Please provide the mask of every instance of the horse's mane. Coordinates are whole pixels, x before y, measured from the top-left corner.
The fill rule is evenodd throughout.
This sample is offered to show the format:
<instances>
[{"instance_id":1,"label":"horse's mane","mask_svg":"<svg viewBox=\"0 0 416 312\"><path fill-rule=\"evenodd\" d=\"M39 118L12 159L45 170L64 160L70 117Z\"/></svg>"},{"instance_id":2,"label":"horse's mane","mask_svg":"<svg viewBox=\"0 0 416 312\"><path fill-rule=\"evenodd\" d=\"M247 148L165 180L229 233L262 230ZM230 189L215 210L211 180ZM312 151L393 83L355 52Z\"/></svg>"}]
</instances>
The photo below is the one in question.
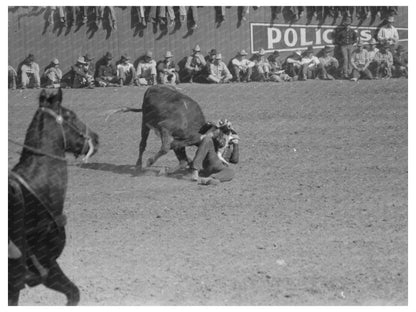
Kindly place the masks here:
<instances>
[{"instance_id":1,"label":"horse's mane","mask_svg":"<svg viewBox=\"0 0 416 312\"><path fill-rule=\"evenodd\" d=\"M39 149L41 146L41 141L42 133L44 128L44 124L41 112L37 111L34 116L27 130L24 145L31 147L35 149ZM29 156L33 154L33 152L25 148L23 148L21 159L22 160Z\"/></svg>"}]
</instances>

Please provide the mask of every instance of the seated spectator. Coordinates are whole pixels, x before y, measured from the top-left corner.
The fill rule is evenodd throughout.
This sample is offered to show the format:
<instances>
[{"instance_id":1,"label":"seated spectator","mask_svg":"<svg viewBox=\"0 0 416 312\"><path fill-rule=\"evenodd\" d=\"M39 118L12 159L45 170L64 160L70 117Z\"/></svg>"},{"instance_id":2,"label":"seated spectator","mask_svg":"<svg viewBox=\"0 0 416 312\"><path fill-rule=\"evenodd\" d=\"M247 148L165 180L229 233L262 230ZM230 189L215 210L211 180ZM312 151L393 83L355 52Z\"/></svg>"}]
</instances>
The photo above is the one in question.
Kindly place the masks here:
<instances>
[{"instance_id":1,"label":"seated spectator","mask_svg":"<svg viewBox=\"0 0 416 312\"><path fill-rule=\"evenodd\" d=\"M377 45L377 41L373 38L369 41L367 50L368 52L368 57L370 62L369 67L368 67L373 76L375 76L376 72L377 63L374 61L376 53L380 50L375 46Z\"/></svg>"},{"instance_id":2,"label":"seated spectator","mask_svg":"<svg viewBox=\"0 0 416 312\"><path fill-rule=\"evenodd\" d=\"M21 72L21 77L22 89L31 88L40 88L40 82L39 65L35 62L35 58L33 54L29 54L27 58L24 61L22 65L20 70Z\"/></svg>"},{"instance_id":3,"label":"seated spectator","mask_svg":"<svg viewBox=\"0 0 416 312\"><path fill-rule=\"evenodd\" d=\"M157 67L158 78L158 82L161 84L170 84L174 85L179 82L179 76L177 71L175 62L173 60L173 56L171 52L167 51L165 55L165 59L158 62Z\"/></svg>"},{"instance_id":4,"label":"seated spectator","mask_svg":"<svg viewBox=\"0 0 416 312\"><path fill-rule=\"evenodd\" d=\"M379 78L388 79L392 77L392 75L393 57L391 52L389 50L390 45L387 42L381 45L379 50L375 55L374 61L376 64L376 79L381 79Z\"/></svg>"},{"instance_id":5,"label":"seated spectator","mask_svg":"<svg viewBox=\"0 0 416 312\"><path fill-rule=\"evenodd\" d=\"M94 79L92 75L88 73L87 63L85 61L84 57L79 57L75 65L71 66L71 70L69 74L68 80L68 84L73 88L94 88Z\"/></svg>"},{"instance_id":6,"label":"seated spectator","mask_svg":"<svg viewBox=\"0 0 416 312\"><path fill-rule=\"evenodd\" d=\"M408 56L403 46L399 45L396 50L393 57L393 73L394 77L403 77L408 78Z\"/></svg>"},{"instance_id":7,"label":"seated spectator","mask_svg":"<svg viewBox=\"0 0 416 312\"><path fill-rule=\"evenodd\" d=\"M208 54L209 55L205 56L205 60L207 64L209 63L213 63L215 61L215 57L217 54L217 53L216 49L212 49Z\"/></svg>"},{"instance_id":8,"label":"seated spectator","mask_svg":"<svg viewBox=\"0 0 416 312\"><path fill-rule=\"evenodd\" d=\"M98 74L95 79L98 86L101 87L105 87L118 86L119 80L118 82L117 71L113 63L112 62L113 57L111 53L107 52L105 56L104 63L98 67Z\"/></svg>"},{"instance_id":9,"label":"seated spectator","mask_svg":"<svg viewBox=\"0 0 416 312\"><path fill-rule=\"evenodd\" d=\"M299 78L299 80L315 79L317 77L318 73L318 67L320 63L319 59L314 55L314 51L312 47L308 47L308 49L304 51L301 62L302 66L302 73Z\"/></svg>"},{"instance_id":10,"label":"seated spectator","mask_svg":"<svg viewBox=\"0 0 416 312\"><path fill-rule=\"evenodd\" d=\"M300 50L296 50L295 52L287 57L285 62L286 64L286 70L289 76L294 80L298 80L299 76L303 75L302 70L303 67L302 62L302 53Z\"/></svg>"},{"instance_id":11,"label":"seated spectator","mask_svg":"<svg viewBox=\"0 0 416 312\"><path fill-rule=\"evenodd\" d=\"M184 75L183 79L187 80L191 83L196 82L200 82L205 81L204 77L203 76L207 74L206 69L205 71L206 67L207 64L204 57L203 56L200 51L201 51L199 45L196 45L193 50L193 51L192 55L188 56L186 60L184 71Z\"/></svg>"},{"instance_id":12,"label":"seated spectator","mask_svg":"<svg viewBox=\"0 0 416 312\"><path fill-rule=\"evenodd\" d=\"M156 63L154 59L153 61L153 54L151 51L147 51L145 55L143 60L140 61L137 67L136 74L137 81L139 86L156 85L157 83L157 79Z\"/></svg>"},{"instance_id":13,"label":"seated spectator","mask_svg":"<svg viewBox=\"0 0 416 312\"><path fill-rule=\"evenodd\" d=\"M255 64L251 61L246 58L247 54L247 53L243 48L238 54L238 55L233 58L231 62L233 75L236 82L245 81L245 82L249 82L251 81L252 71Z\"/></svg>"},{"instance_id":14,"label":"seated spectator","mask_svg":"<svg viewBox=\"0 0 416 312\"><path fill-rule=\"evenodd\" d=\"M263 48L261 48L257 54L253 55L251 59L250 60L254 62L253 80L258 81L268 81L269 79L270 65L267 58L265 56L265 52Z\"/></svg>"},{"instance_id":15,"label":"seated spectator","mask_svg":"<svg viewBox=\"0 0 416 312\"><path fill-rule=\"evenodd\" d=\"M235 174L233 169L231 168L218 157L218 150L225 144L223 128L225 126L229 128L233 134L237 133L231 128L231 124L226 120L222 120L217 123L208 123L201 128L201 134L204 134L199 144L191 166L193 170L192 178L193 180L205 185L213 185L232 180ZM225 161L235 164L237 164L239 160L238 136L236 136L229 141L228 146L225 146L226 149L222 155Z\"/></svg>"},{"instance_id":16,"label":"seated spectator","mask_svg":"<svg viewBox=\"0 0 416 312\"><path fill-rule=\"evenodd\" d=\"M373 79L373 75L372 74L368 68L370 61L368 55L368 51L363 48L363 44L362 43L358 43L357 45L357 49L353 52L351 59L351 64L353 68L351 81L357 81L364 76L368 78L369 79Z\"/></svg>"},{"instance_id":17,"label":"seated spectator","mask_svg":"<svg viewBox=\"0 0 416 312\"><path fill-rule=\"evenodd\" d=\"M209 63L210 69L209 71L210 73L207 79L209 82L220 83L229 83L232 78L232 76L227 66L222 60L222 58L221 53L217 53L219 54L216 54L215 59L213 63Z\"/></svg>"},{"instance_id":18,"label":"seated spectator","mask_svg":"<svg viewBox=\"0 0 416 312\"><path fill-rule=\"evenodd\" d=\"M84 60L86 63L85 68L87 69L87 73L92 76L94 77L96 72L96 70L95 63L92 62L94 58L87 53L87 54L84 55Z\"/></svg>"},{"instance_id":19,"label":"seated spectator","mask_svg":"<svg viewBox=\"0 0 416 312\"><path fill-rule=\"evenodd\" d=\"M117 79L120 86L128 85L132 85L135 81L136 77L136 72L133 65L130 61L130 57L126 55L122 55L121 58L117 64L116 68L117 72Z\"/></svg>"},{"instance_id":20,"label":"seated spectator","mask_svg":"<svg viewBox=\"0 0 416 312\"><path fill-rule=\"evenodd\" d=\"M15 69L10 65L8 65L8 88L12 88L10 89L15 90L17 85L17 73Z\"/></svg>"},{"instance_id":21,"label":"seated spectator","mask_svg":"<svg viewBox=\"0 0 416 312\"><path fill-rule=\"evenodd\" d=\"M44 74L43 72L44 87L49 88L57 88L61 87L62 72L60 68L59 67L59 60L55 57L51 62L45 69Z\"/></svg>"},{"instance_id":22,"label":"seated spectator","mask_svg":"<svg viewBox=\"0 0 416 312\"><path fill-rule=\"evenodd\" d=\"M217 51L216 49L212 49L205 57L206 64L202 71L201 72L201 77L202 75L205 79L205 80L209 82L208 77L211 73L210 72L210 64L214 63L216 55L217 55Z\"/></svg>"},{"instance_id":23,"label":"seated spectator","mask_svg":"<svg viewBox=\"0 0 416 312\"><path fill-rule=\"evenodd\" d=\"M378 41L382 44L386 43L395 48L395 47L398 43L399 39L399 35L397 29L392 25L394 22L394 16L390 16L385 20L385 24L380 28L378 33L377 36Z\"/></svg>"},{"instance_id":24,"label":"seated spectator","mask_svg":"<svg viewBox=\"0 0 416 312\"><path fill-rule=\"evenodd\" d=\"M337 59L333 56L332 57L331 53L334 49L328 46L325 46L322 50L322 55L319 59L320 64L319 67L319 78L325 80L334 80L337 73L339 67L339 63Z\"/></svg>"},{"instance_id":25,"label":"seated spectator","mask_svg":"<svg viewBox=\"0 0 416 312\"><path fill-rule=\"evenodd\" d=\"M284 69L284 63L280 55L279 51L275 50L268 58L268 63L269 61L270 67L269 80L275 82L290 81L291 77L287 74L286 73Z\"/></svg>"}]
</instances>

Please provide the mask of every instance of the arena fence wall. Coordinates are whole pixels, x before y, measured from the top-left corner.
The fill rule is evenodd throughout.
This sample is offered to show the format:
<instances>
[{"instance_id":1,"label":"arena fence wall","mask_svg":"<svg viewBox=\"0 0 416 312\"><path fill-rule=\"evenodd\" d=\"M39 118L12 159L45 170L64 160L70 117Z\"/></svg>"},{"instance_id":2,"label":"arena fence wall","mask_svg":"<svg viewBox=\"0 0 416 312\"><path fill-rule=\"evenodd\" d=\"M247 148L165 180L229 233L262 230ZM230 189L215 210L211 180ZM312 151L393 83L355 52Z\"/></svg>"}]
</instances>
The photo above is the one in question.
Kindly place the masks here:
<instances>
[{"instance_id":1,"label":"arena fence wall","mask_svg":"<svg viewBox=\"0 0 416 312\"><path fill-rule=\"evenodd\" d=\"M122 54L128 54L134 62L148 50L152 51L156 60L162 59L167 50L171 50L177 63L190 53L195 44L199 44L204 55L214 47L223 54L223 58L227 63L241 48L252 54L262 48L269 52L278 49L284 55L296 49L302 49L311 45L318 49L332 43L331 32L342 23L342 18L329 18L318 20L314 17L308 19L307 14L295 22L288 20L284 10L273 18L272 7L250 7L245 21L241 17L242 7L232 6L225 8L225 21L218 23L219 7L207 6L197 8L199 17L198 29L192 30L189 6L188 21L171 28L162 25L149 23L146 27L137 26L136 10L131 7L116 7L114 9L117 22L117 30L112 29L108 23L103 22L98 29L93 21L82 25L64 26L59 21L59 15L54 17L54 24L47 23L51 7L8 7L8 38L9 64L16 68L29 53L34 54L41 70L55 57L59 58L62 70L66 72L79 56L88 53L98 59L109 50L117 61ZM358 31L363 42L368 41L383 21L381 17L377 16L359 21L353 13L353 25ZM408 7L399 7L395 19L395 27L399 28L400 43L407 48L408 32ZM178 7L175 7L175 12L179 21Z\"/></svg>"}]
</instances>

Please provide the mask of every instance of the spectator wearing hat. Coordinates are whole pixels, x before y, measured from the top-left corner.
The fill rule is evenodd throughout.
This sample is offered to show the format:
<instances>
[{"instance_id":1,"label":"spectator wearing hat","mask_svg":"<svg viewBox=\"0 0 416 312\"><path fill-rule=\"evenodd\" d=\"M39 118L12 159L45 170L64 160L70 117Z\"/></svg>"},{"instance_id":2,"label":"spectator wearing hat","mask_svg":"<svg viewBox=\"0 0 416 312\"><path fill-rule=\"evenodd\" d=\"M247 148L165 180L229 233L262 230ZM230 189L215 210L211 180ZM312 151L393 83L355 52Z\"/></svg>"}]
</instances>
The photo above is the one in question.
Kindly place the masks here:
<instances>
[{"instance_id":1,"label":"spectator wearing hat","mask_svg":"<svg viewBox=\"0 0 416 312\"><path fill-rule=\"evenodd\" d=\"M368 67L373 76L375 76L376 72L377 63L374 61L376 53L380 50L376 47L378 43L373 37L368 43L368 46L366 50L368 51L368 57L370 61L369 67Z\"/></svg>"},{"instance_id":2,"label":"spectator wearing hat","mask_svg":"<svg viewBox=\"0 0 416 312\"><path fill-rule=\"evenodd\" d=\"M8 88L12 88L10 89L15 90L17 85L17 73L15 69L10 65L8 65Z\"/></svg>"},{"instance_id":3,"label":"spectator wearing hat","mask_svg":"<svg viewBox=\"0 0 416 312\"><path fill-rule=\"evenodd\" d=\"M351 59L351 64L353 68L352 76L351 81L358 81L361 77L365 76L369 79L373 79L373 76L368 67L370 63L367 50L363 48L363 44L362 43L358 43L357 45L357 49L353 52Z\"/></svg>"},{"instance_id":4,"label":"spectator wearing hat","mask_svg":"<svg viewBox=\"0 0 416 312\"><path fill-rule=\"evenodd\" d=\"M21 72L21 77L22 89L30 88L34 87L35 88L40 88L40 76L39 65L35 62L35 58L33 54L29 54L27 58L24 60L20 70Z\"/></svg>"},{"instance_id":5,"label":"spectator wearing hat","mask_svg":"<svg viewBox=\"0 0 416 312\"><path fill-rule=\"evenodd\" d=\"M389 16L385 21L385 23L379 30L377 34L377 38L380 43L382 44L386 43L394 47L397 46L399 39L399 35L397 29L392 25L394 22L394 18L393 16Z\"/></svg>"},{"instance_id":6,"label":"spectator wearing hat","mask_svg":"<svg viewBox=\"0 0 416 312\"><path fill-rule=\"evenodd\" d=\"M179 77L173 57L171 51L167 51L165 55L164 60L159 61L157 65L158 81L161 84L170 84L174 85L179 82Z\"/></svg>"},{"instance_id":7,"label":"spectator wearing hat","mask_svg":"<svg viewBox=\"0 0 416 312\"><path fill-rule=\"evenodd\" d=\"M219 54L216 54L215 59L212 63L209 63L210 69L209 71L210 73L207 79L209 82L220 83L229 83L232 78L232 76L226 64L222 61L222 57L221 53L217 53Z\"/></svg>"},{"instance_id":8,"label":"spectator wearing hat","mask_svg":"<svg viewBox=\"0 0 416 312\"><path fill-rule=\"evenodd\" d=\"M389 50L390 46L387 42L385 43L380 45L380 49L379 50L376 54L374 60L376 64L376 79L381 79L379 78L388 79L392 77L393 57L392 53Z\"/></svg>"},{"instance_id":9,"label":"spectator wearing hat","mask_svg":"<svg viewBox=\"0 0 416 312\"><path fill-rule=\"evenodd\" d=\"M201 53L200 45L196 45L193 49L192 55L191 55L187 57L184 69L184 75L183 79L185 80L189 80L190 83L193 83L195 81L203 81L204 71L207 65L207 63L205 59ZM206 75L206 70L205 73Z\"/></svg>"},{"instance_id":10,"label":"spectator wearing hat","mask_svg":"<svg viewBox=\"0 0 416 312\"><path fill-rule=\"evenodd\" d=\"M265 49L261 48L258 53L254 54L251 58L250 60L254 63L253 80L258 81L269 81L270 66L269 62L265 55Z\"/></svg>"},{"instance_id":11,"label":"spectator wearing hat","mask_svg":"<svg viewBox=\"0 0 416 312\"><path fill-rule=\"evenodd\" d=\"M76 64L72 66L71 65L71 70L69 74L68 80L68 84L74 88L94 88L94 79L92 75L88 73L88 70L86 66L87 64L85 61L84 57L80 56L77 60Z\"/></svg>"},{"instance_id":12,"label":"spectator wearing hat","mask_svg":"<svg viewBox=\"0 0 416 312\"><path fill-rule=\"evenodd\" d=\"M244 82L250 82L251 80L252 73L255 63L251 61L246 58L248 54L243 48L231 61L232 69L234 80L237 82L243 81Z\"/></svg>"},{"instance_id":13,"label":"spectator wearing hat","mask_svg":"<svg viewBox=\"0 0 416 312\"><path fill-rule=\"evenodd\" d=\"M403 77L408 78L408 55L403 46L399 45L396 50L393 56L393 76L396 77Z\"/></svg>"},{"instance_id":14,"label":"spectator wearing hat","mask_svg":"<svg viewBox=\"0 0 416 312\"><path fill-rule=\"evenodd\" d=\"M57 88L61 87L62 72L60 68L59 67L59 61L57 58L53 58L51 62L45 69L44 74L43 72L42 78L44 82L44 86L48 88Z\"/></svg>"},{"instance_id":15,"label":"spectator wearing hat","mask_svg":"<svg viewBox=\"0 0 416 312\"><path fill-rule=\"evenodd\" d=\"M157 77L156 62L153 58L153 54L151 51L147 51L144 57L138 64L136 71L136 80L139 86L156 85L157 83Z\"/></svg>"},{"instance_id":16,"label":"spectator wearing hat","mask_svg":"<svg viewBox=\"0 0 416 312\"><path fill-rule=\"evenodd\" d=\"M289 76L294 80L298 80L299 76L303 75L302 70L303 72L302 56L302 52L299 50L297 50L287 57L285 62L286 64L286 71Z\"/></svg>"},{"instance_id":17,"label":"spectator wearing hat","mask_svg":"<svg viewBox=\"0 0 416 312\"><path fill-rule=\"evenodd\" d=\"M334 80L337 73L339 67L339 63L337 59L332 55L330 54L333 52L333 48L329 47L330 46L325 46L322 50L322 55L319 59L320 64L319 67L319 78L325 80Z\"/></svg>"},{"instance_id":18,"label":"spectator wearing hat","mask_svg":"<svg viewBox=\"0 0 416 312\"><path fill-rule=\"evenodd\" d=\"M302 74L299 78L299 80L315 79L318 75L318 68L320 64L319 58L315 56L314 53L313 47L309 46L308 49L303 52L302 61L301 59L302 69Z\"/></svg>"},{"instance_id":19,"label":"spectator wearing hat","mask_svg":"<svg viewBox=\"0 0 416 312\"><path fill-rule=\"evenodd\" d=\"M354 45L357 41L358 37L356 32L351 27L352 20L350 17L346 17L341 27L334 35L334 43L338 46L340 50L342 55L343 63L342 72L345 79L348 79L350 75L353 68L351 64L351 57L354 50Z\"/></svg>"},{"instance_id":20,"label":"spectator wearing hat","mask_svg":"<svg viewBox=\"0 0 416 312\"><path fill-rule=\"evenodd\" d=\"M213 63L215 60L215 58L217 54L217 50L214 48L208 53L209 54L205 56L205 60L207 64L207 67L209 63Z\"/></svg>"},{"instance_id":21,"label":"spectator wearing hat","mask_svg":"<svg viewBox=\"0 0 416 312\"><path fill-rule=\"evenodd\" d=\"M280 51L276 50L270 55L269 54L268 60L270 67L269 80L275 82L289 81L291 80L290 76L286 74L284 68L283 64L284 62L280 55Z\"/></svg>"},{"instance_id":22,"label":"spectator wearing hat","mask_svg":"<svg viewBox=\"0 0 416 312\"><path fill-rule=\"evenodd\" d=\"M202 76L205 77L205 80L208 81L208 77L211 73L210 72L210 64L214 63L216 55L217 55L217 51L214 47L205 57L206 64L201 73Z\"/></svg>"},{"instance_id":23,"label":"spectator wearing hat","mask_svg":"<svg viewBox=\"0 0 416 312\"><path fill-rule=\"evenodd\" d=\"M136 79L136 73L135 69L133 65L130 61L130 57L129 56L125 54L126 55L122 55L116 66L117 74L117 79L120 86L128 85L132 85L133 84L135 79Z\"/></svg>"},{"instance_id":24,"label":"spectator wearing hat","mask_svg":"<svg viewBox=\"0 0 416 312\"><path fill-rule=\"evenodd\" d=\"M115 66L112 62L113 57L111 53L107 52L104 59L104 63L99 66L98 70L98 74L96 78L95 77L96 82L99 87L103 87L118 86L119 81L118 80L117 74L117 70Z\"/></svg>"},{"instance_id":25,"label":"spectator wearing hat","mask_svg":"<svg viewBox=\"0 0 416 312\"><path fill-rule=\"evenodd\" d=\"M86 62L86 66L85 66L89 75L95 76L96 70L96 65L97 64L93 63L94 57L90 56L89 52L84 55L84 61Z\"/></svg>"}]
</instances>

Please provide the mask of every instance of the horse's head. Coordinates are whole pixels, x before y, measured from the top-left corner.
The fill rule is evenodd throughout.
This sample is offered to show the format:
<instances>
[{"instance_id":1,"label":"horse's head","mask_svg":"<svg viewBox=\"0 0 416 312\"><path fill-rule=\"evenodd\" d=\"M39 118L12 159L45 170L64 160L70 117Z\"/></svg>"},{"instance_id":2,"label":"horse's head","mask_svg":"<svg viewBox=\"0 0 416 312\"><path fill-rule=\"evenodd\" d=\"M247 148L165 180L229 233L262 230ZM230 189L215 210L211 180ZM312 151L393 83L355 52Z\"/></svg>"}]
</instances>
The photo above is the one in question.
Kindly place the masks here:
<instances>
[{"instance_id":1,"label":"horse's head","mask_svg":"<svg viewBox=\"0 0 416 312\"><path fill-rule=\"evenodd\" d=\"M51 89L49 90L42 90L39 99L39 110L50 117L54 118L57 124L62 129L55 132L61 135L60 141L62 141L63 147L65 152L71 152L77 157L80 155L85 155L83 160L87 161L90 156L97 152L99 143L98 139L98 135L89 128L81 121L73 111L61 105L62 99L62 89L55 90Z\"/></svg>"}]
</instances>

